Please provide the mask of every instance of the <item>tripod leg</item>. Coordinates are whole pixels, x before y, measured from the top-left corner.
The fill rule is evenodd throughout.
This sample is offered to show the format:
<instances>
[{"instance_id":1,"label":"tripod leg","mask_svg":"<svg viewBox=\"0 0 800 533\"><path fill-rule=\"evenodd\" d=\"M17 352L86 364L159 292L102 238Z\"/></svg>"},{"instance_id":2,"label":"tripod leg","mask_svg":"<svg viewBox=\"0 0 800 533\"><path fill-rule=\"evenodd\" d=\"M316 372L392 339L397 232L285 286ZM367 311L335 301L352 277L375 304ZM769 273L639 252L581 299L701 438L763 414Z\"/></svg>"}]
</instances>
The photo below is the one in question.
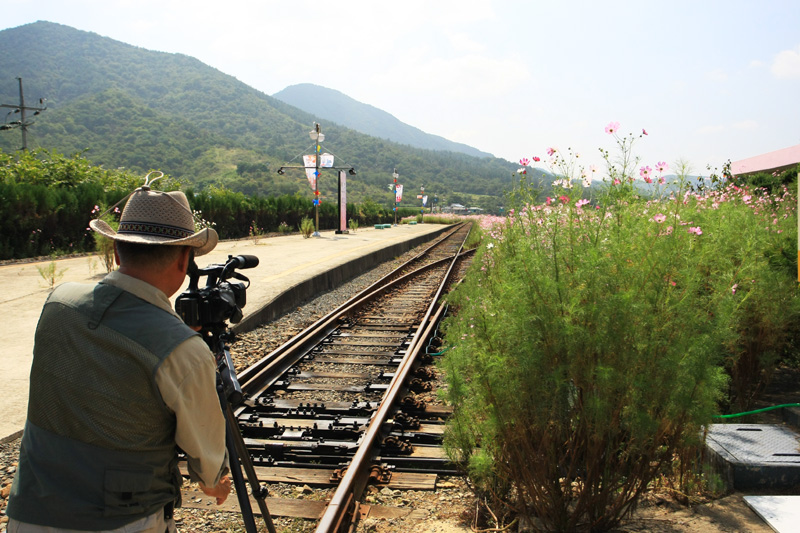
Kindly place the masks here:
<instances>
[{"instance_id":1,"label":"tripod leg","mask_svg":"<svg viewBox=\"0 0 800 533\"><path fill-rule=\"evenodd\" d=\"M269 533L277 533L266 503L266 491L262 489L253 465L243 439L236 423L235 416L229 404L226 407L226 417L229 421L229 427L232 426L235 431L231 431L231 440L233 441L237 454L246 474L254 496L258 504L262 516L266 524Z\"/></svg>"},{"instance_id":2,"label":"tripod leg","mask_svg":"<svg viewBox=\"0 0 800 533\"><path fill-rule=\"evenodd\" d=\"M227 414L231 412L228 405L226 416L227 421L226 442L226 447L228 451L231 473L236 491L238 501L247 533L257 533L257 531L246 485L239 464L240 459L235 441L235 434L241 439L238 426L233 418ZM269 533L275 533L273 528Z\"/></svg>"}]
</instances>

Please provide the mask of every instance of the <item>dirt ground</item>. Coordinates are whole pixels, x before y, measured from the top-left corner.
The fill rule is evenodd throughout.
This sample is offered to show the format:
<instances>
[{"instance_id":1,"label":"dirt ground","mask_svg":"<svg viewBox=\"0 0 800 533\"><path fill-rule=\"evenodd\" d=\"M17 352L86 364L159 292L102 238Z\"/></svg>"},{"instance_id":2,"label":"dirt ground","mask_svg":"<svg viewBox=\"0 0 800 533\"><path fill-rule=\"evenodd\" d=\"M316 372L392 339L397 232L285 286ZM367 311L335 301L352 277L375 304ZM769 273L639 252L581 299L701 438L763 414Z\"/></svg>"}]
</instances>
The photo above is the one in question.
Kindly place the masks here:
<instances>
[{"instance_id":1,"label":"dirt ground","mask_svg":"<svg viewBox=\"0 0 800 533\"><path fill-rule=\"evenodd\" d=\"M708 496L698 498L690 505L681 504L667 492L655 492L647 495L631 518L623 522L614 532L691 533L769 533L773 531L743 500L744 495L763 494L800 495L800 487L778 491L741 493L736 491L716 498ZM367 497L367 503L413 508L414 512L403 518L389 519L366 518L359 523L358 533L472 533L476 531L498 531L489 529L480 530L474 523L476 501L468 487L458 478L443 480L436 492L408 491L380 492L376 490ZM800 403L800 369L782 368L777 371L754 408L759 408L789 403ZM782 424L779 409L738 420L748 423ZM510 532L525 531L518 521L505 530Z\"/></svg>"}]
</instances>

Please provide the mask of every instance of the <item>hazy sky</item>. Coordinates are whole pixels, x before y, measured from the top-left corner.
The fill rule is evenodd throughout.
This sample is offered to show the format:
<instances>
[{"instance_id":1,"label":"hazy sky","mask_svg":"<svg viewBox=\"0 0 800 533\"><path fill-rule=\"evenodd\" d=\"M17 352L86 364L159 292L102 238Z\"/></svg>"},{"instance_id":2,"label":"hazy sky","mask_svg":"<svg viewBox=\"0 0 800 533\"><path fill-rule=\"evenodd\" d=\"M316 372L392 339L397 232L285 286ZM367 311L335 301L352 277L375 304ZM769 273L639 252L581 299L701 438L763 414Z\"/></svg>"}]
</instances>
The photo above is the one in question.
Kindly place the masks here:
<instances>
[{"instance_id":1,"label":"hazy sky","mask_svg":"<svg viewBox=\"0 0 800 533\"><path fill-rule=\"evenodd\" d=\"M622 134L648 132L634 147L643 164L687 160L696 173L706 173L706 167L800 144L800 3L796 0L548 1L477 0L329 1L284 0L218 1L190 0L4 0L0 29L46 19L148 49L190 55L270 95L289 85L308 82L339 90L353 98L386 111L410 125L517 162L521 157L544 156L548 147L578 151L584 164L599 163L598 148L614 149L613 139L603 131L608 122L620 122ZM2 73L10 78L0 83L15 84L14 73Z\"/></svg>"}]
</instances>

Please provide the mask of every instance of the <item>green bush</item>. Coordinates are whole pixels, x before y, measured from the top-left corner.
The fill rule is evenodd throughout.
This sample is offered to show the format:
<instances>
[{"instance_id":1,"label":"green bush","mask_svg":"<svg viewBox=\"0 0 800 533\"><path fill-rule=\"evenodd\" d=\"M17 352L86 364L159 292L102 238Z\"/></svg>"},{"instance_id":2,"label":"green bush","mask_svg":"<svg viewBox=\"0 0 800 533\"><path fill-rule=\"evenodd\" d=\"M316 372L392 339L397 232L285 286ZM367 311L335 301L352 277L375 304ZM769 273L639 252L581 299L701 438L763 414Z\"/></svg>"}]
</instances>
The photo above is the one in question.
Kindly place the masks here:
<instances>
[{"instance_id":1,"label":"green bush","mask_svg":"<svg viewBox=\"0 0 800 533\"><path fill-rule=\"evenodd\" d=\"M314 231L314 222L309 218L303 218L300 224L299 229L300 233L302 234L304 238L310 238Z\"/></svg>"},{"instance_id":2,"label":"green bush","mask_svg":"<svg viewBox=\"0 0 800 533\"><path fill-rule=\"evenodd\" d=\"M633 509L648 484L667 469L674 457L699 444L702 427L711 421L730 386L736 406L752 395L751 372L767 375L779 356L791 343L798 316L797 290L781 251L796 238L795 200L786 191L777 197L732 187L700 195L684 191L666 199L638 200L625 173L592 204L569 186L544 206L528 203L510 213L506 222L487 231L468 277L449 298L456 314L445 322L447 343L453 346L442 362L448 382L447 398L456 407L445 437L450 458L466 467L480 491L511 503L517 512L536 517L543 529L557 531L608 530Z\"/></svg>"}]
</instances>

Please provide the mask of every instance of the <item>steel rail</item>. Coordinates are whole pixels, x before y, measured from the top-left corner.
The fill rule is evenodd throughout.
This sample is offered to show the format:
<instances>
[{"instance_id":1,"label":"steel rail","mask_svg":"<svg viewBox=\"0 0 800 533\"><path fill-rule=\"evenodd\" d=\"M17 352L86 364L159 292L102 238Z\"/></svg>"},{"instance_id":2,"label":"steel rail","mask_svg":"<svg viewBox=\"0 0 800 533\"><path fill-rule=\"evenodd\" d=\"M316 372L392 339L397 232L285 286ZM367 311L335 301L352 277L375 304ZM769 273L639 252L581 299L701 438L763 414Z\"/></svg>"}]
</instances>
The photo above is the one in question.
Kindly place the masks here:
<instances>
[{"instance_id":1,"label":"steel rail","mask_svg":"<svg viewBox=\"0 0 800 533\"><path fill-rule=\"evenodd\" d=\"M423 258L432 250L440 245L465 225L460 224L447 233L442 240L430 246L357 294L340 306L324 316L239 374L239 381L244 393L251 396L255 391L277 368L294 359L298 359L308 348L318 343L338 327L339 319L356 310L396 285L402 280L406 280L451 259L450 257L436 261L397 278L397 273ZM238 407L237 414L242 411L242 407ZM458 251L464 248L462 243Z\"/></svg>"},{"instance_id":2,"label":"steel rail","mask_svg":"<svg viewBox=\"0 0 800 533\"><path fill-rule=\"evenodd\" d=\"M240 380L240 385L250 401L256 401L261 393L265 390L287 370L301 359L306 353L339 327L342 320L396 287L430 270L440 267L444 263L452 262L452 258L446 258L428 264L375 288L367 294L360 293L358 297L350 300L332 312L326 315L294 338L266 356L258 363L249 368L254 370L250 372L244 371ZM237 416L248 406L242 405L236 409Z\"/></svg>"},{"instance_id":3,"label":"steel rail","mask_svg":"<svg viewBox=\"0 0 800 533\"><path fill-rule=\"evenodd\" d=\"M404 357L394 375L389 387L371 421L361 442L344 475L319 521L315 533L336 533L341 531L349 516L351 521L355 521L356 504L367 482L371 458L374 446L398 397L402 390L419 352L423 346L422 340L431 335L435 323L431 316L440 316L442 309L439 301L450 279L463 248L463 241L458 251L452 258L449 266L417 331L414 336Z\"/></svg>"}]
</instances>

